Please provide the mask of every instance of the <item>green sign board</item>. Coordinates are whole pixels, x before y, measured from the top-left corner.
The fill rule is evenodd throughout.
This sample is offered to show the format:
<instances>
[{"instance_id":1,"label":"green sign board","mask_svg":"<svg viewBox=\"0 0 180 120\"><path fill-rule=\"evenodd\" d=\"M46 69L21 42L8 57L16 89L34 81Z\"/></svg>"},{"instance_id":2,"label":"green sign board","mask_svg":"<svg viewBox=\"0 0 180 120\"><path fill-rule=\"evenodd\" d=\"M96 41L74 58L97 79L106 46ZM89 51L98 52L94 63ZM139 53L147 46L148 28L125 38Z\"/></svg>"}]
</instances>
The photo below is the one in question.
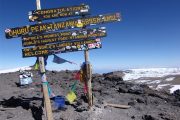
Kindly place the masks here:
<instances>
[{"instance_id":1,"label":"green sign board","mask_svg":"<svg viewBox=\"0 0 180 120\"><path fill-rule=\"evenodd\" d=\"M80 5L78 6L74 6L66 7L56 8L48 9L34 10L29 12L29 20L30 22L34 21L38 21L50 19L61 18L67 17L78 16L85 15L89 14L89 6L87 5Z\"/></svg>"},{"instance_id":2,"label":"green sign board","mask_svg":"<svg viewBox=\"0 0 180 120\"><path fill-rule=\"evenodd\" d=\"M100 39L98 38L99 39L95 39L83 41L67 42L62 43L50 44L46 45L38 46L31 48L26 48L22 49L23 57L30 57L39 56L50 55L60 53L72 52L86 50L97 49L102 47Z\"/></svg>"},{"instance_id":3,"label":"green sign board","mask_svg":"<svg viewBox=\"0 0 180 120\"><path fill-rule=\"evenodd\" d=\"M38 45L41 45L51 43L55 43L57 42L77 40L90 39L102 37L105 37L106 35L106 29L103 27L99 28L91 29L78 30L62 32L51 33L47 34L36 35L28 36L23 36L22 39L23 39L22 42L23 47Z\"/></svg>"},{"instance_id":4,"label":"green sign board","mask_svg":"<svg viewBox=\"0 0 180 120\"><path fill-rule=\"evenodd\" d=\"M37 34L45 32L49 32L51 31L67 29L76 28L81 28L85 26L87 26L101 24L112 22L119 21L121 20L121 17L119 13L115 13L113 14L101 15L90 17L85 18L73 19L65 21L58 22L52 23L46 23L31 25L15 28L6 29L5 32L6 38L8 38L8 39L17 37L28 34Z\"/></svg>"}]
</instances>

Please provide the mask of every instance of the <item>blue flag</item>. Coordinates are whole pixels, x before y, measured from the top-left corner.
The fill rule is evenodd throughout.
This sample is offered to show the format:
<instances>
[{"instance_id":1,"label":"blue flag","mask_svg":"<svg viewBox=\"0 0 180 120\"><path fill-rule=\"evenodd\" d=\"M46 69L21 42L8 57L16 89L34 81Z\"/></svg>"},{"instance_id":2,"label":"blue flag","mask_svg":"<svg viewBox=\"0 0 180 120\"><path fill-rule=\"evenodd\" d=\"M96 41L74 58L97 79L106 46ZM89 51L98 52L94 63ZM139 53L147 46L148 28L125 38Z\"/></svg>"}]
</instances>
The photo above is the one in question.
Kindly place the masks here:
<instances>
[{"instance_id":1,"label":"blue flag","mask_svg":"<svg viewBox=\"0 0 180 120\"><path fill-rule=\"evenodd\" d=\"M61 64L67 62L72 64L76 64L76 63L69 61L59 57L60 56L54 55L53 62L59 64Z\"/></svg>"}]
</instances>

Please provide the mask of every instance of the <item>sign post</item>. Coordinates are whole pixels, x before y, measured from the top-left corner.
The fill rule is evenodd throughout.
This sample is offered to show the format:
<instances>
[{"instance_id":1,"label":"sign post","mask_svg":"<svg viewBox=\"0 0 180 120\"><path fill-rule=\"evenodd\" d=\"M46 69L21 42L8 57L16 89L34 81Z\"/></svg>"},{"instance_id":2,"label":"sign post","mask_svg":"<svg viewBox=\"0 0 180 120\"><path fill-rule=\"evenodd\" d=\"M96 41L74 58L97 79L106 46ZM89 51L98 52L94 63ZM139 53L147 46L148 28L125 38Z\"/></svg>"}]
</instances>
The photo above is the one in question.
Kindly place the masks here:
<instances>
[{"instance_id":1,"label":"sign post","mask_svg":"<svg viewBox=\"0 0 180 120\"><path fill-rule=\"evenodd\" d=\"M84 52L85 59L86 69L86 78L85 83L87 87L87 92L88 102L89 108L91 108L93 104L92 91L92 87L91 83L92 77L92 72L91 65L89 61L89 52L90 51L86 50Z\"/></svg>"},{"instance_id":2,"label":"sign post","mask_svg":"<svg viewBox=\"0 0 180 120\"><path fill-rule=\"evenodd\" d=\"M85 80L85 86L87 90L88 105L89 109L93 106L92 91L92 84L91 86L92 74L91 67L89 59L89 52L87 48L84 52L85 62L85 68L86 72L85 75L86 73L85 77L86 75ZM82 15L82 18L85 18L85 15ZM83 26L84 29L86 29L86 26Z\"/></svg>"},{"instance_id":3,"label":"sign post","mask_svg":"<svg viewBox=\"0 0 180 120\"><path fill-rule=\"evenodd\" d=\"M22 37L22 46L27 48L22 48L22 53L23 57L38 57L39 65L40 69L42 86L44 103L45 113L47 120L53 120L51 104L49 96L53 93L49 93L45 67L45 58L49 55L63 53L79 51L84 51L85 63L85 72L84 70L85 76L85 86L87 91L87 95L89 108L91 108L93 104L92 87L91 83L92 77L92 70L91 65L89 61L89 50L102 48L101 38L107 36L105 27L97 28L91 28L87 29L86 27L91 26L103 24L112 22L121 21L121 17L120 13L104 14L105 15L87 16L84 15L89 15L89 6L84 4L77 6L64 7L49 9L41 9L40 0L36 0L37 10L29 11L29 21L31 22L38 21L38 23L33 25L28 25L19 27L11 28L7 28L5 31L5 35L7 39L15 38L18 37ZM59 18L70 17L74 17L76 16L83 16L80 18L76 18L60 21L54 22L42 23L42 20L54 19ZM55 31L73 29L75 28L81 28L81 30L54 32Z\"/></svg>"},{"instance_id":4,"label":"sign post","mask_svg":"<svg viewBox=\"0 0 180 120\"><path fill-rule=\"evenodd\" d=\"M47 120L53 120L52 111L51 105L48 92L48 88L47 84L44 83L47 83L47 80L45 72L44 59L44 57L39 57L38 60L39 58L40 73L41 73L42 85L43 92L44 104L46 110L46 114ZM41 8L40 0L36 0L37 10L40 10ZM40 21L39 24L41 23Z\"/></svg>"}]
</instances>

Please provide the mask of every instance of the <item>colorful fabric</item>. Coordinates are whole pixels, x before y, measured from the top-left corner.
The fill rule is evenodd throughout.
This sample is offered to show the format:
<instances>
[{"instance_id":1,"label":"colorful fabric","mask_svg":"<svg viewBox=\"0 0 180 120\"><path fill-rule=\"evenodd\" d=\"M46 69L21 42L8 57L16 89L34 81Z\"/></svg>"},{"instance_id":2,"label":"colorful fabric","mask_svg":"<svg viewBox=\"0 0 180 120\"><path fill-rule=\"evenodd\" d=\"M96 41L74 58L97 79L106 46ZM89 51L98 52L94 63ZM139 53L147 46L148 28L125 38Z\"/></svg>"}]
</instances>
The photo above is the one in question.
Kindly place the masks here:
<instances>
[{"instance_id":1,"label":"colorful fabric","mask_svg":"<svg viewBox=\"0 0 180 120\"><path fill-rule=\"evenodd\" d=\"M46 66L47 65L48 55L44 56L44 65Z\"/></svg>"},{"instance_id":2,"label":"colorful fabric","mask_svg":"<svg viewBox=\"0 0 180 120\"><path fill-rule=\"evenodd\" d=\"M34 65L34 70L39 70L39 63L38 56ZM48 56L44 56L44 64L46 67L47 63Z\"/></svg>"},{"instance_id":3,"label":"colorful fabric","mask_svg":"<svg viewBox=\"0 0 180 120\"><path fill-rule=\"evenodd\" d=\"M77 81L77 79L72 86L71 89L71 91L75 92Z\"/></svg>"},{"instance_id":4,"label":"colorful fabric","mask_svg":"<svg viewBox=\"0 0 180 120\"><path fill-rule=\"evenodd\" d=\"M59 64L61 64L67 62L72 64L76 64L76 63L69 61L59 57L60 56L54 55L53 62Z\"/></svg>"},{"instance_id":5,"label":"colorful fabric","mask_svg":"<svg viewBox=\"0 0 180 120\"><path fill-rule=\"evenodd\" d=\"M74 99L75 101L77 97L76 94L72 91L71 91L67 94L66 98L69 102L71 105L74 101Z\"/></svg>"},{"instance_id":6,"label":"colorful fabric","mask_svg":"<svg viewBox=\"0 0 180 120\"><path fill-rule=\"evenodd\" d=\"M50 96L54 97L55 96L52 91L49 84L47 83L49 82L43 82L44 85L47 85L49 98Z\"/></svg>"},{"instance_id":7,"label":"colorful fabric","mask_svg":"<svg viewBox=\"0 0 180 120\"><path fill-rule=\"evenodd\" d=\"M80 72L79 71L74 75L74 79L79 80L80 80Z\"/></svg>"},{"instance_id":8,"label":"colorful fabric","mask_svg":"<svg viewBox=\"0 0 180 120\"><path fill-rule=\"evenodd\" d=\"M34 66L34 70L39 70L39 63L37 61Z\"/></svg>"},{"instance_id":9,"label":"colorful fabric","mask_svg":"<svg viewBox=\"0 0 180 120\"><path fill-rule=\"evenodd\" d=\"M85 62L81 65L80 74L80 82L84 83L87 78L86 75L86 63Z\"/></svg>"},{"instance_id":10,"label":"colorful fabric","mask_svg":"<svg viewBox=\"0 0 180 120\"><path fill-rule=\"evenodd\" d=\"M84 84L84 93L87 94L88 89L87 84Z\"/></svg>"},{"instance_id":11,"label":"colorful fabric","mask_svg":"<svg viewBox=\"0 0 180 120\"><path fill-rule=\"evenodd\" d=\"M83 70L79 70L78 72L74 74L74 79L77 80L78 80L83 83L84 82L84 78L83 77L84 73Z\"/></svg>"}]
</instances>

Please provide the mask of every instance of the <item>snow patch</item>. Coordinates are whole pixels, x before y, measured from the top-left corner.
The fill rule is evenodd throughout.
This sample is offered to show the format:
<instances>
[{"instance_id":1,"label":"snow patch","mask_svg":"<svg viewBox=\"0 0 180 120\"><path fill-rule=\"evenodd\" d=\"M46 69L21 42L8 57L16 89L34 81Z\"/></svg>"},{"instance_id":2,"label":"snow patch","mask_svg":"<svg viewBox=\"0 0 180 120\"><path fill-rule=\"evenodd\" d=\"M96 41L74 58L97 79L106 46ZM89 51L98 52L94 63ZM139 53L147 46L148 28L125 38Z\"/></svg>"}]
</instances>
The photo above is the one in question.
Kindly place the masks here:
<instances>
[{"instance_id":1,"label":"snow patch","mask_svg":"<svg viewBox=\"0 0 180 120\"><path fill-rule=\"evenodd\" d=\"M163 77L169 75L180 75L180 68L149 68L145 69L132 69L125 71L124 70L125 76L122 78L125 80L135 80L141 78L156 77Z\"/></svg>"},{"instance_id":2,"label":"snow patch","mask_svg":"<svg viewBox=\"0 0 180 120\"><path fill-rule=\"evenodd\" d=\"M134 82L139 83L146 83L152 80L137 80Z\"/></svg>"},{"instance_id":3,"label":"snow patch","mask_svg":"<svg viewBox=\"0 0 180 120\"><path fill-rule=\"evenodd\" d=\"M180 85L173 85L172 89L171 87L170 89L170 93L172 93L177 90L180 89Z\"/></svg>"},{"instance_id":4,"label":"snow patch","mask_svg":"<svg viewBox=\"0 0 180 120\"><path fill-rule=\"evenodd\" d=\"M170 78L166 78L165 81L172 81L176 78L174 77L168 77Z\"/></svg>"},{"instance_id":5,"label":"snow patch","mask_svg":"<svg viewBox=\"0 0 180 120\"><path fill-rule=\"evenodd\" d=\"M146 83L149 84L158 84L162 81L158 80L153 80L153 81Z\"/></svg>"},{"instance_id":6,"label":"snow patch","mask_svg":"<svg viewBox=\"0 0 180 120\"><path fill-rule=\"evenodd\" d=\"M153 88L153 86L149 86L149 88Z\"/></svg>"},{"instance_id":7,"label":"snow patch","mask_svg":"<svg viewBox=\"0 0 180 120\"><path fill-rule=\"evenodd\" d=\"M0 74L5 73L15 72L21 70L31 70L32 68L28 66L26 66L24 67L14 68L12 69L0 70Z\"/></svg>"},{"instance_id":8,"label":"snow patch","mask_svg":"<svg viewBox=\"0 0 180 120\"><path fill-rule=\"evenodd\" d=\"M160 84L162 85L158 85L156 89L161 89L166 86L171 85L169 84Z\"/></svg>"}]
</instances>

